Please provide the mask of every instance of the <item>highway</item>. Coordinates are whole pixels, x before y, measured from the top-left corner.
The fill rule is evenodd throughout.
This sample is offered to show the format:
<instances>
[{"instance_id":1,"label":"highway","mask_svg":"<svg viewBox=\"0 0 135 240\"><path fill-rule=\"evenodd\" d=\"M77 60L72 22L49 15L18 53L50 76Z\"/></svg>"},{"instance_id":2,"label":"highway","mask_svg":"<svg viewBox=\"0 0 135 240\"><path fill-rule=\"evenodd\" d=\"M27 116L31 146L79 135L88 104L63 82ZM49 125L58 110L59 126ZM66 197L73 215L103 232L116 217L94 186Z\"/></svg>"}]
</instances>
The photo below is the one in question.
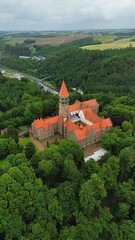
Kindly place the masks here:
<instances>
[{"instance_id":1,"label":"highway","mask_svg":"<svg viewBox=\"0 0 135 240\"><path fill-rule=\"evenodd\" d=\"M7 71L6 70L6 69L9 70L15 74L19 74L22 75L22 76L27 78L31 80L32 81L36 82L38 86L42 88L42 90L43 88L45 92L46 91L50 92L54 94L58 94L58 93L57 91L46 84L43 83L42 80L27 74L22 72L18 72L17 70L13 69L11 69L8 67L0 64L0 69Z\"/></svg>"}]
</instances>

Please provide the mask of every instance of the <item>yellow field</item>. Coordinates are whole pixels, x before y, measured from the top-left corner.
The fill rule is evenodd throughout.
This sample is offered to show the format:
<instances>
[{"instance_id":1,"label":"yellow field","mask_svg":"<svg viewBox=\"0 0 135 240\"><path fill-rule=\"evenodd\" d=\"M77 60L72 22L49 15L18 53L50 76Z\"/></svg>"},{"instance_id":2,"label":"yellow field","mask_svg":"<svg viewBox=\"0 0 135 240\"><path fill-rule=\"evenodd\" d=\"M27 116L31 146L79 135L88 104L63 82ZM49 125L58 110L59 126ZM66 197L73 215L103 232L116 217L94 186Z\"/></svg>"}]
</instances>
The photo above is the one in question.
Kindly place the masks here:
<instances>
[{"instance_id":1,"label":"yellow field","mask_svg":"<svg viewBox=\"0 0 135 240\"><path fill-rule=\"evenodd\" d=\"M83 49L94 50L99 50L114 49L118 49L130 47L135 47L135 42L133 42L129 41L133 38L124 38L126 39L121 39L113 42L101 44L93 45L86 46L82 47Z\"/></svg>"}]
</instances>

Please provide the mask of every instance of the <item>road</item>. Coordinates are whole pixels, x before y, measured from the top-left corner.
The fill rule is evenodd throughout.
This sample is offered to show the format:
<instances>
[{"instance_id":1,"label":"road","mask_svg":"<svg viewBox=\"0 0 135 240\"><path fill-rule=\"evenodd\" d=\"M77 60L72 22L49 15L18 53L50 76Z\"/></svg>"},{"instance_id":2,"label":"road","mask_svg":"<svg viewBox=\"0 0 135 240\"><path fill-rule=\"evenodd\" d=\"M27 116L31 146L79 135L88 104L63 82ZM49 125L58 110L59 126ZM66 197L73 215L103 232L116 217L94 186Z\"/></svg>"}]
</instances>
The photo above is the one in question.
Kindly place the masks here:
<instances>
[{"instance_id":1,"label":"road","mask_svg":"<svg viewBox=\"0 0 135 240\"><path fill-rule=\"evenodd\" d=\"M43 91L47 91L50 92L54 94L58 94L58 92L57 91L46 84L43 83L42 80L32 76L24 73L22 72L18 72L17 70L11 69L8 67L0 64L0 68L4 69L5 71L6 69L11 71L17 74L23 75L25 77L31 80L32 81L36 82L40 87L43 87L41 88L45 90Z\"/></svg>"}]
</instances>

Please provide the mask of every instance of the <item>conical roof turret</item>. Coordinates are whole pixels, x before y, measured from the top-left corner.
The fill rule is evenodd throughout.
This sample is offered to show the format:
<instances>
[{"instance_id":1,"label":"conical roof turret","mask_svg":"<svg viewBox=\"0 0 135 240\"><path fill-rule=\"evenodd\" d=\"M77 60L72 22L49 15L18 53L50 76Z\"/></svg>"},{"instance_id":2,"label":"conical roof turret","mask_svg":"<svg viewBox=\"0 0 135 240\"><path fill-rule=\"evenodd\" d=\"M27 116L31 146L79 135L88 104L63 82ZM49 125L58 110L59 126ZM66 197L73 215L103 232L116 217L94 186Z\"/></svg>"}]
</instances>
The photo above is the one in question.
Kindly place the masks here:
<instances>
[{"instance_id":1,"label":"conical roof turret","mask_svg":"<svg viewBox=\"0 0 135 240\"><path fill-rule=\"evenodd\" d=\"M66 86L64 81L63 80L59 94L60 97L68 97L69 95L69 93Z\"/></svg>"}]
</instances>

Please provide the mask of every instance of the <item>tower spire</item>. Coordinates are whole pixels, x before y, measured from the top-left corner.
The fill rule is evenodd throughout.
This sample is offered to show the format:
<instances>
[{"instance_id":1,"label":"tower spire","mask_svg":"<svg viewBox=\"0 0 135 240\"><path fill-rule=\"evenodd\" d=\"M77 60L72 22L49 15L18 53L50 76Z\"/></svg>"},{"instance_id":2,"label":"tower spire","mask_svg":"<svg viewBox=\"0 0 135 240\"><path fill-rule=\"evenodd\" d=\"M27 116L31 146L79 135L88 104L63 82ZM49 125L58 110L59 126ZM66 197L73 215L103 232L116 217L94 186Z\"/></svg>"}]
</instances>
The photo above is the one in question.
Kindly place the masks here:
<instances>
[{"instance_id":1,"label":"tower spire","mask_svg":"<svg viewBox=\"0 0 135 240\"><path fill-rule=\"evenodd\" d=\"M69 95L66 85L64 81L65 80L63 80L59 94L59 97L68 97Z\"/></svg>"},{"instance_id":2,"label":"tower spire","mask_svg":"<svg viewBox=\"0 0 135 240\"><path fill-rule=\"evenodd\" d=\"M69 100L69 94L66 86L64 81L63 80L59 94L59 115L62 115L63 117L63 119L67 119L68 118L68 114Z\"/></svg>"}]
</instances>

